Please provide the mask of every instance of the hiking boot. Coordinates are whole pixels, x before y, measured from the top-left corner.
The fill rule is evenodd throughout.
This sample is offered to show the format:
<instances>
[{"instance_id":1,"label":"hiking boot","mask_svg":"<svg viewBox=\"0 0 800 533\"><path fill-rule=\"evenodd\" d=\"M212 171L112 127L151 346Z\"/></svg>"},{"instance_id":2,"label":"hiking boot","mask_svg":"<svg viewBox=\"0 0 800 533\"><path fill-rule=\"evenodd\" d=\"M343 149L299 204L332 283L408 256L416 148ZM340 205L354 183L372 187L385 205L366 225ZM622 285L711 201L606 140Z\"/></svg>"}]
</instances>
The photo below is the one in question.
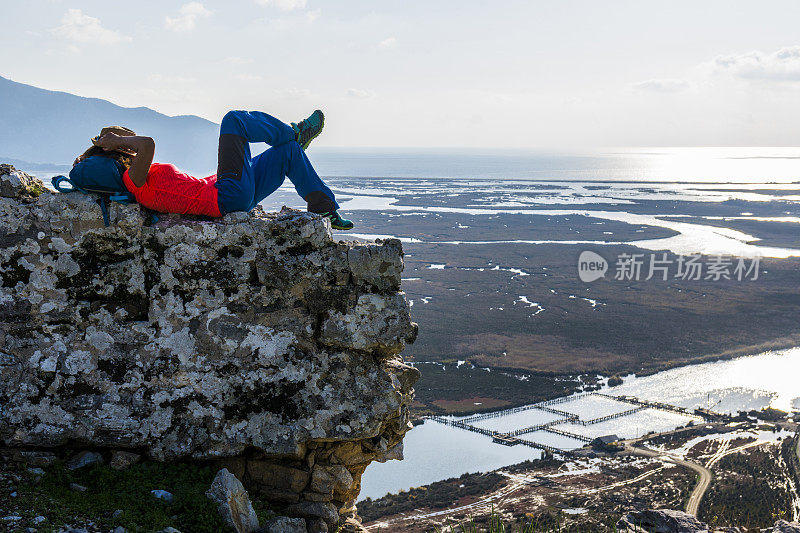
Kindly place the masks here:
<instances>
[{"instance_id":1,"label":"hiking boot","mask_svg":"<svg viewBox=\"0 0 800 533\"><path fill-rule=\"evenodd\" d=\"M291 126L295 132L295 139L305 151L312 140L316 138L322 131L324 124L324 113L320 110L315 110L309 117L297 123L291 123Z\"/></svg>"},{"instance_id":2,"label":"hiking boot","mask_svg":"<svg viewBox=\"0 0 800 533\"><path fill-rule=\"evenodd\" d=\"M331 212L323 213L321 215L327 218L331 221L331 225L333 229L342 230L348 230L353 229L354 225L352 221L342 218L336 210Z\"/></svg>"}]
</instances>

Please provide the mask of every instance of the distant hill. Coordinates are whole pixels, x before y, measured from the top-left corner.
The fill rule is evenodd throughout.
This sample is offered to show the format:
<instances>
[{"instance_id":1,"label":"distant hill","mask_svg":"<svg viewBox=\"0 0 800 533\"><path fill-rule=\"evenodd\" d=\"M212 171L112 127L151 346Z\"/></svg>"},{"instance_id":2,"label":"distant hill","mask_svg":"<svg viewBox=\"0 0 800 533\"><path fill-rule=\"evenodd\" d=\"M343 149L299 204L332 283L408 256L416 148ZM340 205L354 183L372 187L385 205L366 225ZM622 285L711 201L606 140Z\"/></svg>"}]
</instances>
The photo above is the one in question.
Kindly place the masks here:
<instances>
[{"instance_id":1,"label":"distant hill","mask_svg":"<svg viewBox=\"0 0 800 533\"><path fill-rule=\"evenodd\" d=\"M213 173L216 167L218 124L196 116L168 116L145 107L125 108L102 99L81 97L67 93L42 89L0 77L0 155L5 158L62 165L71 163L75 157L89 146L89 141L104 125L119 124L155 138L157 147L156 161L172 163L185 170L200 174ZM25 165L19 165L24 171Z\"/></svg>"},{"instance_id":2,"label":"distant hill","mask_svg":"<svg viewBox=\"0 0 800 533\"><path fill-rule=\"evenodd\" d=\"M69 171L72 165L49 163L33 162L7 157L0 154L0 164L9 164L15 167L15 168L29 172L48 172L48 171L65 173Z\"/></svg>"}]
</instances>

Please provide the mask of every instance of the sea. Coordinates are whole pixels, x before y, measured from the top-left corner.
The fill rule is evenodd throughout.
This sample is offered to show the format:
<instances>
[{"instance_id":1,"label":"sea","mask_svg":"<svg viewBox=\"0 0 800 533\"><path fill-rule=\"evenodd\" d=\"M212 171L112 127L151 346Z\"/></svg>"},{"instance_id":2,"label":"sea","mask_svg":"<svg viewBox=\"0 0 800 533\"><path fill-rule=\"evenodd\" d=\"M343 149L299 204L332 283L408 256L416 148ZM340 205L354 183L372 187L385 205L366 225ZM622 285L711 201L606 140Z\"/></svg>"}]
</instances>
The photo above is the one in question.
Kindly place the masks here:
<instances>
[{"instance_id":1,"label":"sea","mask_svg":"<svg viewBox=\"0 0 800 533\"><path fill-rule=\"evenodd\" d=\"M573 151L506 149L428 149L418 148L396 149L374 148L353 149L320 147L309 149L309 155L319 174L328 177L443 178L521 180L611 181L713 183L794 183L800 185L800 147L687 147L665 148L616 148Z\"/></svg>"}]
</instances>

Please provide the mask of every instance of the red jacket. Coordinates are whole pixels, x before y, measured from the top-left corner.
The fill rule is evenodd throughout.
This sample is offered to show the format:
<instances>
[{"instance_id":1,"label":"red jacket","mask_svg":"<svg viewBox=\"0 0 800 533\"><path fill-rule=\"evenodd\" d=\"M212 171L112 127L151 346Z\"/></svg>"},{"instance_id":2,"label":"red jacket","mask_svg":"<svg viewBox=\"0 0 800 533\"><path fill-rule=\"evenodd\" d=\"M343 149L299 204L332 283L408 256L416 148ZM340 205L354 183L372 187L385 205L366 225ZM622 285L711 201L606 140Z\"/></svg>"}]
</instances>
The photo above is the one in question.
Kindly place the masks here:
<instances>
[{"instance_id":1,"label":"red jacket","mask_svg":"<svg viewBox=\"0 0 800 533\"><path fill-rule=\"evenodd\" d=\"M146 207L162 213L171 213L205 215L215 217L220 217L216 184L216 175L203 178L196 178L180 171L173 164L152 163L145 183L142 187L138 187L131 181L127 169L123 175L123 181L128 190L134 195L139 203Z\"/></svg>"}]
</instances>

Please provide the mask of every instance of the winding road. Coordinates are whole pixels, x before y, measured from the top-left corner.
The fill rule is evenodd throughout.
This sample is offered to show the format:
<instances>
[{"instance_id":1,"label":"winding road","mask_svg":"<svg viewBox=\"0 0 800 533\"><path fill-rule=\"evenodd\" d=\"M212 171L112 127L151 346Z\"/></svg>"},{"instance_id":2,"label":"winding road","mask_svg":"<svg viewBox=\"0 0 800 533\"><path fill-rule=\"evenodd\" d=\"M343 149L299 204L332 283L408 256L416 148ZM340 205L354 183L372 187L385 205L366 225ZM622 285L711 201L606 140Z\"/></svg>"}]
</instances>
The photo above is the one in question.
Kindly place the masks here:
<instances>
[{"instance_id":1,"label":"winding road","mask_svg":"<svg viewBox=\"0 0 800 533\"><path fill-rule=\"evenodd\" d=\"M725 456L742 451L746 449L764 444L764 442L758 440L730 449L730 439L725 439L721 443L719 448L704 465L699 464L668 453L641 447L627 446L628 450L632 453L649 457L664 458L674 462L679 465L697 472L699 476L698 480L690 496L685 509L686 513L696 516L703 497L710 486L713 479L713 475L710 468Z\"/></svg>"},{"instance_id":2,"label":"winding road","mask_svg":"<svg viewBox=\"0 0 800 533\"><path fill-rule=\"evenodd\" d=\"M699 477L698 481L690 497L686 507L686 512L693 515L696 515L700 503L713 478L711 471L707 468L695 462L686 460L678 456L655 450L639 446L634 447L629 445L625 448L635 455L639 455L647 457L666 459L678 465L692 470L698 473Z\"/></svg>"}]
</instances>

